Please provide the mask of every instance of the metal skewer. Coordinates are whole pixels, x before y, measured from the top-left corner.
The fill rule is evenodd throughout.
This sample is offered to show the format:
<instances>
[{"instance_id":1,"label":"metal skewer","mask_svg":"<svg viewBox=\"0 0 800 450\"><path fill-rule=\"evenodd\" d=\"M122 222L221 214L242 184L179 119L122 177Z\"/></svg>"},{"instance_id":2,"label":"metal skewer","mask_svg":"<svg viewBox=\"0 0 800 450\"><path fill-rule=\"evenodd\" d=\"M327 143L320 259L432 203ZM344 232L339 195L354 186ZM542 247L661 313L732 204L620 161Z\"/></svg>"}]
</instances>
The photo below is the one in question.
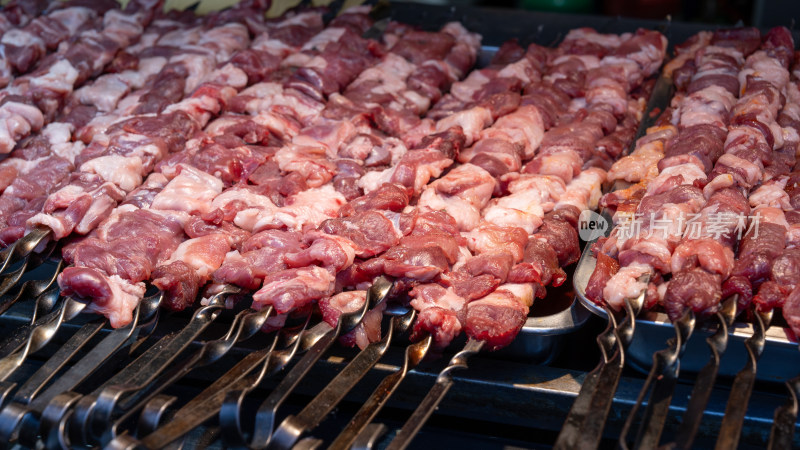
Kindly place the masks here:
<instances>
[{"instance_id":1,"label":"metal skewer","mask_svg":"<svg viewBox=\"0 0 800 450\"><path fill-rule=\"evenodd\" d=\"M554 449L567 449L574 448L579 437L580 430L587 416L592 412L590 408L592 399L603 369L606 365L610 364L617 341L614 331L617 325L617 318L611 311L607 309L608 320L606 328L596 339L602 354L602 361L585 377L580 390L570 410L554 445Z\"/></svg>"},{"instance_id":2,"label":"metal skewer","mask_svg":"<svg viewBox=\"0 0 800 450\"><path fill-rule=\"evenodd\" d=\"M22 349L10 355L0 359L0 381L5 381L18 369L29 355L39 350L52 340L58 330L63 323L70 320L76 316L86 308L88 304L67 297L59 309L42 318L41 323L33 326Z\"/></svg>"},{"instance_id":3,"label":"metal skewer","mask_svg":"<svg viewBox=\"0 0 800 450\"><path fill-rule=\"evenodd\" d=\"M14 270L0 276L0 296L5 296L20 280L26 271L34 269L46 262L56 247L56 243L50 242L41 253L33 253L24 259L21 265ZM18 295L12 297L0 298L0 314L5 312L22 297Z\"/></svg>"},{"instance_id":4,"label":"metal skewer","mask_svg":"<svg viewBox=\"0 0 800 450\"><path fill-rule=\"evenodd\" d=\"M113 331L94 347L88 354L55 380L47 389L41 392L46 384L69 360L68 358L58 358L59 353L68 354L68 343L61 347L57 353L18 390L14 397L14 402L6 406L0 414L0 443L13 443L15 434L20 427L19 434L20 440L24 445L35 446L39 428L39 417L52 399L64 392L72 390L84 381L127 343L129 344L141 334L148 334L154 327L160 302L163 297L162 292L143 300L134 312L133 320L128 326ZM83 346L85 342L81 343L76 339L75 346ZM77 332L73 338L81 334Z\"/></svg>"},{"instance_id":5,"label":"metal skewer","mask_svg":"<svg viewBox=\"0 0 800 450\"><path fill-rule=\"evenodd\" d=\"M406 347L403 365L395 372L385 377L366 402L362 406L353 418L330 446L329 450L344 450L349 449L382 408L403 380L408 372L416 367L423 359L433 344L433 335L427 334L424 338Z\"/></svg>"},{"instance_id":6,"label":"metal skewer","mask_svg":"<svg viewBox=\"0 0 800 450\"><path fill-rule=\"evenodd\" d=\"M355 357L299 414L288 416L280 425L275 432L267 448L284 449L289 449L302 437L304 433L318 426L333 409L344 397L366 374L380 359L386 352L395 334L401 334L406 332L416 318L416 310L412 309L404 315L392 317L388 330L381 340L370 344Z\"/></svg>"},{"instance_id":7,"label":"metal skewer","mask_svg":"<svg viewBox=\"0 0 800 450\"><path fill-rule=\"evenodd\" d=\"M69 420L70 436L83 442L92 442L101 436L105 430L95 428L92 420L97 400L106 387L117 385L145 385L168 368L199 335L218 317L225 305L225 297L240 292L240 289L232 286L226 286L223 290L211 297L207 306L202 307L197 310L188 324L181 330L160 340L130 364L87 396L81 396L72 392L56 396L48 407L65 415L56 419L60 422L64 420L71 414L74 420ZM44 423L57 417L52 414L43 414L42 426L48 429L61 430L65 426L54 423ZM75 403L73 414L72 407L66 403ZM79 401L72 397L78 397ZM63 440L68 441L65 436Z\"/></svg>"},{"instance_id":8,"label":"metal skewer","mask_svg":"<svg viewBox=\"0 0 800 450\"><path fill-rule=\"evenodd\" d=\"M749 400L755 383L757 368L757 363L763 351L766 338L766 330L770 325L773 315L773 310L762 312L756 310L753 335L744 342L748 353L748 359L746 365L736 376L733 383L720 429L716 446L716 450L728 449L737 447Z\"/></svg>"},{"instance_id":9,"label":"metal skewer","mask_svg":"<svg viewBox=\"0 0 800 450\"><path fill-rule=\"evenodd\" d=\"M218 414L227 393L232 391L255 388L265 377L273 374L285 367L295 354L306 350L323 336L306 330L309 317L299 327L291 329L284 327L276 336L268 347L248 354L244 358L210 386L176 412L169 422L149 433L139 442L128 435L120 435L110 443L108 448L121 449L143 447L154 449L164 448L207 420ZM274 350L280 340L284 341L281 350ZM157 423L157 420L145 417L146 410L142 416L149 422Z\"/></svg>"},{"instance_id":10,"label":"metal skewer","mask_svg":"<svg viewBox=\"0 0 800 450\"><path fill-rule=\"evenodd\" d=\"M9 266L27 257L48 238L51 236L52 232L49 228L43 227L37 227L10 246L0 251L0 274L6 271Z\"/></svg>"},{"instance_id":11,"label":"metal skewer","mask_svg":"<svg viewBox=\"0 0 800 450\"><path fill-rule=\"evenodd\" d=\"M625 364L625 352L632 341L635 332L636 318L643 308L646 294L644 289L636 299L625 299L625 317L617 320L617 326L613 329L617 345L613 355L609 362L602 368L598 376L595 391L591 398L589 409L590 413L585 417L583 424L578 433L578 448L597 448L601 438ZM606 305L606 313L610 318L615 313ZM644 283L649 282L649 277L645 276Z\"/></svg>"},{"instance_id":12,"label":"metal skewer","mask_svg":"<svg viewBox=\"0 0 800 450\"><path fill-rule=\"evenodd\" d=\"M680 366L680 358L685 350L686 344L694 329L696 322L696 318L692 309L688 308L679 320L673 323L676 333L675 338L669 340L669 348L656 352L653 356L653 365L634 406L627 418L621 432L619 442L620 448L628 448L628 436L638 412L641 407L648 392L651 392L644 415L636 436L635 448L654 448L658 446L674 391Z\"/></svg>"},{"instance_id":13,"label":"metal skewer","mask_svg":"<svg viewBox=\"0 0 800 450\"><path fill-rule=\"evenodd\" d=\"M146 385L117 385L109 386L101 392L94 410L94 414L92 420L96 428L104 428L106 432L101 439L101 444L106 444L115 437L122 424L129 419L152 398L166 388L196 368L211 364L223 356L232 348L235 343L248 339L258 332L273 312L273 307L267 307L259 311L246 310L239 313L226 334L220 339L205 342L194 354L173 366L164 374ZM114 415L121 412L120 417L114 422Z\"/></svg>"},{"instance_id":14,"label":"metal skewer","mask_svg":"<svg viewBox=\"0 0 800 450\"><path fill-rule=\"evenodd\" d=\"M722 307L715 316L718 323L717 331L711 336L706 339L711 353L710 359L706 366L699 372L692 391L691 396L677 433L675 444L668 446L683 449L690 449L699 428L705 408L708 402L719 370L721 358L727 347L729 329L732 325L737 313L738 295L734 295L722 303Z\"/></svg>"},{"instance_id":15,"label":"metal skewer","mask_svg":"<svg viewBox=\"0 0 800 450\"><path fill-rule=\"evenodd\" d=\"M282 380L265 401L260 406L256 415L255 428L250 439L242 426L241 413L242 405L248 391L233 392L229 393L220 411L220 423L223 435L231 444L253 448L266 448L272 438L277 410L319 359L330 347L342 332L348 332L354 328L360 323L367 311L385 300L392 288L393 284L385 278L380 277L374 283L367 293L367 300L360 309L352 313L346 313L341 315L335 328L321 322L318 327L328 328L324 335L293 368Z\"/></svg>"},{"instance_id":16,"label":"metal skewer","mask_svg":"<svg viewBox=\"0 0 800 450\"><path fill-rule=\"evenodd\" d=\"M773 426L771 430L770 437L767 447L768 450L791 449L793 445L793 440L798 413L798 399L800 399L800 375L786 382L790 397L786 404L776 409L774 416Z\"/></svg>"},{"instance_id":17,"label":"metal skewer","mask_svg":"<svg viewBox=\"0 0 800 450\"><path fill-rule=\"evenodd\" d=\"M17 294L12 298L7 301L8 307L24 298L36 298L32 314L29 323L11 332L9 336L0 345L0 357L5 357L15 352L20 349L27 339L32 329L43 316L51 312L60 299L58 288L55 285L57 277L63 267L63 263L60 262L52 276L48 279L44 280L31 280L24 283Z\"/></svg>"},{"instance_id":18,"label":"metal skewer","mask_svg":"<svg viewBox=\"0 0 800 450\"><path fill-rule=\"evenodd\" d=\"M386 450L403 450L408 446L444 397L454 383L452 376L452 371L468 368L467 363L468 358L481 350L486 342L470 338L464 348L453 356L448 365L440 372L434 385L389 445Z\"/></svg>"}]
</instances>

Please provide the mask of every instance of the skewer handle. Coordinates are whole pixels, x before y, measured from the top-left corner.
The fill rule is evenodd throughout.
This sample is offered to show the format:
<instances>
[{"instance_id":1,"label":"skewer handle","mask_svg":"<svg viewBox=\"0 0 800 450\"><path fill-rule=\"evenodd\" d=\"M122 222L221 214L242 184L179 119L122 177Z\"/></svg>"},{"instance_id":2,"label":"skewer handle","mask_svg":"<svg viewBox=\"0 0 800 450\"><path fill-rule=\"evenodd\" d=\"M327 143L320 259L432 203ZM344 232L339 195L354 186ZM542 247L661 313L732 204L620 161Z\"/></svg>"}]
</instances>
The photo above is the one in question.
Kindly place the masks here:
<instances>
[{"instance_id":1,"label":"skewer handle","mask_svg":"<svg viewBox=\"0 0 800 450\"><path fill-rule=\"evenodd\" d=\"M766 338L766 331L772 320L773 310L765 313L757 311L755 315L754 334L744 342L748 353L748 359L746 365L736 376L733 383L720 429L715 449L720 450L737 448L749 401L755 382L757 370L757 363L763 351Z\"/></svg>"},{"instance_id":2,"label":"skewer handle","mask_svg":"<svg viewBox=\"0 0 800 450\"><path fill-rule=\"evenodd\" d=\"M438 375L436 383L431 389L399 432L389 445L386 450L402 450L407 447L435 410L453 384L452 371L468 368L467 363L469 357L479 352L483 346L485 342L470 338L464 348L453 357L448 365Z\"/></svg>"}]
</instances>

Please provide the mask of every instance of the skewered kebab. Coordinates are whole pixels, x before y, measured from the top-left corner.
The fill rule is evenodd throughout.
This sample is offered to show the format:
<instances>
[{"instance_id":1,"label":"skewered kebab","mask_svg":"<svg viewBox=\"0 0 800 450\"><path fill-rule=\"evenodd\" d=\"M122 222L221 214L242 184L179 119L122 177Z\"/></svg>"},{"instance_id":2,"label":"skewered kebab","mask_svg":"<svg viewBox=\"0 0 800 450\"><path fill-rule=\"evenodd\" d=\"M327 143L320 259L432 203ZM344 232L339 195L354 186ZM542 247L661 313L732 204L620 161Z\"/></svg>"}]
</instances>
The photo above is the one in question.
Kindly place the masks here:
<instances>
[{"instance_id":1,"label":"skewered kebab","mask_svg":"<svg viewBox=\"0 0 800 450\"><path fill-rule=\"evenodd\" d=\"M40 60L45 64L48 53L57 51L60 44L79 33L88 32L97 32L102 27L106 13L110 16L119 12L120 7L116 2L104 1L88 6L77 4L50 5L46 13L35 17L18 27L5 30L0 39L0 51L4 57L0 65L0 87L5 87L14 81L14 76L25 74L36 67ZM150 8L155 5L142 5Z\"/></svg>"},{"instance_id":2,"label":"skewered kebab","mask_svg":"<svg viewBox=\"0 0 800 450\"><path fill-rule=\"evenodd\" d=\"M798 378L794 377L786 382L790 397L786 404L775 410L773 427L771 431L768 448L785 448L789 446L795 429L795 424L797 416ZM797 165L794 170L788 177L784 190L788 197L778 195L779 203L781 203L789 226L785 242L785 247L797 247L798 235L797 192ZM800 98L797 87L798 71L798 56L795 52L795 65L792 71L792 79L787 90L787 106L782 111L778 121L784 126L798 130L798 110L796 106ZM782 307L783 313L795 336L798 332L798 296L793 294L784 300ZM780 242L777 242L774 247L776 251L780 249ZM763 297L770 297L768 289ZM787 199L790 205L784 204ZM769 279L774 278L770 273ZM789 109L789 105L795 106Z\"/></svg>"},{"instance_id":3,"label":"skewered kebab","mask_svg":"<svg viewBox=\"0 0 800 450\"><path fill-rule=\"evenodd\" d=\"M140 201L141 203L141 199L137 199Z\"/></svg>"},{"instance_id":4,"label":"skewered kebab","mask_svg":"<svg viewBox=\"0 0 800 450\"><path fill-rule=\"evenodd\" d=\"M81 135L90 145L92 136L86 136L85 129L91 121L100 121L107 124L118 118L111 111L90 117L95 107L87 105L72 105L63 122L53 122L45 129L46 141L36 137L26 143L17 159L17 151L2 163L14 163L10 166L5 166L10 177L4 179L10 186L0 198L5 226L0 239L9 244L21 237L25 230L25 221L41 211L48 195L60 189L69 179L70 175L83 161L82 153L92 154L76 136ZM173 50L165 44L187 45L196 43L200 37L198 28L193 28L179 39L169 33L161 37L160 33L185 31L181 24L171 21L160 20L143 35L146 42L163 44L157 48L171 52L176 61L166 69L168 60L160 55L142 59L137 70L124 71L120 76L135 87L149 79L153 81L141 90L135 91L123 98L119 97L126 92L112 89L102 83L90 84L83 89L95 89L82 103L104 104L110 108L120 102L128 104L128 108L136 108L147 104L149 98L163 99L182 94L185 70L173 70L181 67L181 52ZM209 32L219 37L229 29L223 28ZM108 177L112 177L106 169L99 172ZM74 142L69 142L73 131L76 137ZM36 242L31 242L23 247L29 248ZM21 253L16 245L13 252ZM131 171L120 171L124 175Z\"/></svg>"},{"instance_id":5,"label":"skewered kebab","mask_svg":"<svg viewBox=\"0 0 800 450\"><path fill-rule=\"evenodd\" d=\"M676 285L679 286L681 285ZM791 48L790 46L789 48ZM773 37L774 39L774 36ZM769 42L769 39L768 40Z\"/></svg>"},{"instance_id":6,"label":"skewered kebab","mask_svg":"<svg viewBox=\"0 0 800 450\"><path fill-rule=\"evenodd\" d=\"M79 129L87 126L92 110L74 104L61 123L51 123L45 131L46 140L36 138L27 142L20 153L20 161L12 156L7 162L17 161L16 167L8 168L4 182L12 185L2 193L2 215L5 223L2 240L8 245L22 236L27 219L41 211L48 195L61 188L72 172L89 159L89 155L97 156L98 145L108 145L108 141L94 144L94 150L84 148L85 144L76 138L82 134L86 144L91 144L92 136ZM182 95L184 77L177 75L175 70L166 69L154 76L153 83L142 92L135 92L124 99L134 109L140 102L146 104L148 98L171 98L165 90L172 88L178 95ZM130 71L122 73L134 83L142 83L148 74L161 71L167 61L160 56L142 62L141 71ZM121 92L109 91L109 87L99 84L99 91L92 94L90 100L98 103L115 104ZM90 168L94 163L88 163L85 171L99 171L107 178L113 177L101 166ZM194 33L187 33L185 40L172 42L190 44L197 34L196 29ZM116 118L110 112L96 116L91 120L105 120ZM149 36L167 30L160 22ZM171 68L179 68L183 63L177 61ZM71 142L72 130L75 136L75 142ZM216 34L228 30L222 27ZM177 73L188 73L184 68ZM114 136L102 136L109 139ZM169 33L164 38L170 38Z\"/></svg>"},{"instance_id":7,"label":"skewered kebab","mask_svg":"<svg viewBox=\"0 0 800 450\"><path fill-rule=\"evenodd\" d=\"M363 304L363 301L360 303ZM368 355L370 352L367 352ZM340 396L342 393L339 393ZM313 355L308 355L311 356ZM318 358L318 355L317 356Z\"/></svg>"},{"instance_id":8,"label":"skewered kebab","mask_svg":"<svg viewBox=\"0 0 800 450\"><path fill-rule=\"evenodd\" d=\"M33 72L16 79L14 83L2 90L2 96L5 102L0 109L3 118L0 127L3 131L0 146L1 153L9 153L20 140L50 121L62 105L65 98L77 85L100 73L105 65L110 63L119 49L126 47L139 38L145 25L152 19L152 12L147 9L149 5L133 2L128 12L109 10L104 16L104 23L101 31L88 30L83 32L74 40L58 53L54 54Z\"/></svg>"},{"instance_id":9,"label":"skewered kebab","mask_svg":"<svg viewBox=\"0 0 800 450\"><path fill-rule=\"evenodd\" d=\"M326 321L327 319L330 323L331 321L330 317L326 317ZM361 305L365 305L364 304L363 298L362 301L360 303ZM338 322L335 318L334 320L334 323ZM353 293L356 294L360 293L357 291ZM357 303L353 303L354 306ZM336 310L337 312L338 313L339 311L340 310ZM344 311L348 313L350 312L348 311ZM318 357L319 357L319 355L315 356ZM355 296L358 297L358 295ZM342 295L344 295L343 293ZM336 315L338 316L338 314ZM309 356L311 356L310 354Z\"/></svg>"},{"instance_id":10,"label":"skewered kebab","mask_svg":"<svg viewBox=\"0 0 800 450\"><path fill-rule=\"evenodd\" d=\"M437 383L436 387L429 394L424 403L425 408L419 408L405 426L392 445L398 448L402 448L407 445L411 438L427 417L432 412L432 408L441 398L446 393L449 377L443 375ZM563 207L572 203L578 205L582 202L591 202L591 194L593 185L599 190L599 179L594 182L575 179L575 187L569 186L576 191L570 195L566 195L565 200L569 197L570 201L565 201ZM467 345L465 352L470 353L478 350L484 341L471 338ZM588 176L590 181L593 175L590 170L580 177ZM572 174L560 172L562 175L571 179ZM497 346L497 341L490 339L489 342L493 342ZM469 313L469 306L476 304L471 302L468 306L468 315ZM497 292L503 292L499 287ZM537 167L542 167L541 162ZM473 330L468 329L468 334ZM602 177L604 173L600 171ZM441 388L437 392L436 388ZM582 209L578 206L578 210ZM484 338L487 336L479 336ZM469 315L467 320L469 321ZM457 363L462 364L463 362Z\"/></svg>"},{"instance_id":11,"label":"skewered kebab","mask_svg":"<svg viewBox=\"0 0 800 450\"><path fill-rule=\"evenodd\" d=\"M69 311L70 314L78 311L78 309L83 309L80 307L80 303L76 303L71 299L65 303L62 309L64 311ZM23 353L19 353L16 357L15 355L13 361L19 360L20 357L23 358L27 355L27 352ZM121 320L116 317L112 317L112 324L116 320ZM31 347L26 347L26 350L31 349ZM69 319L69 314L65 316ZM30 336L33 337L33 334ZM162 237L163 239L163 232Z\"/></svg>"},{"instance_id":12,"label":"skewered kebab","mask_svg":"<svg viewBox=\"0 0 800 450\"><path fill-rule=\"evenodd\" d=\"M604 307L608 321L606 329L598 336L597 341L603 356L597 367L590 372L582 384L581 389L570 410L555 444L555 448L571 448L575 446L578 439L583 438L588 445L598 440L611 406L611 400L618 384L624 364L624 352L633 337L636 323L634 319L644 307L644 292L636 298L625 300L624 315L618 318L614 311L608 306ZM659 116L648 115L648 111L658 111L672 97L671 82L662 76L657 82L645 113L645 117L640 125L640 130L646 130L647 135L637 139L636 150L650 143L662 144L655 136L663 135L663 128L657 126ZM580 271L585 266L586 252L578 262L574 277L576 283L587 276ZM612 171L631 158L627 156L612 166ZM614 176L610 170L608 177ZM606 256L599 253L599 258Z\"/></svg>"},{"instance_id":13,"label":"skewered kebab","mask_svg":"<svg viewBox=\"0 0 800 450\"><path fill-rule=\"evenodd\" d=\"M758 75L747 78L747 83L740 83L742 95L731 112L731 124L724 154L720 157L710 177L714 177L706 186L704 193L708 199L706 205L699 211L697 220L690 220L692 228L676 247L671 260L672 277L664 295L664 301L667 311L673 319L690 302L693 309L705 314L696 294L687 294L693 298L688 303L685 282L694 281L693 288L701 287L704 282L697 282L697 277L703 278L704 271L692 267L695 263L707 272L716 273L726 279L728 274L721 261L733 259L732 246L736 239L735 230L738 224L737 217L744 217L750 213L743 196L730 191L721 190L713 191L718 185L720 168L731 159L724 156L743 154L743 147L736 144L742 134L742 121L744 114L750 114L764 102L760 99L778 97L773 93L784 87L768 82L780 83L789 78L781 76L781 70L766 70L769 64L780 69L781 60L765 58L765 51L749 55L744 66L743 74L752 73L755 65L759 66ZM640 435L644 446L657 444L671 398L671 386L657 407L648 407L643 424L647 425L647 431ZM788 35L788 30L775 29L766 38L763 48L769 51L776 40L783 37L789 42L782 50L792 49L793 45ZM775 121L780 103L773 109L758 113L768 126ZM655 396L666 383L674 383L675 375L667 381L662 376L652 389ZM685 344L685 338L676 344L672 358L679 358L681 349L680 344ZM719 258L722 254L727 256L711 264L710 259ZM677 360L673 359L673 370L677 370ZM678 327L679 331L691 333L691 328L682 330ZM689 262L692 257L696 258L697 263ZM683 333L678 339L688 337ZM776 142L776 148L783 146ZM777 74L769 77L766 73ZM685 324L688 319L681 319Z\"/></svg>"},{"instance_id":14,"label":"skewered kebab","mask_svg":"<svg viewBox=\"0 0 800 450\"><path fill-rule=\"evenodd\" d=\"M141 196L137 196L140 197L135 200L138 200L139 203L145 199L141 198ZM135 194L134 197L137 197ZM151 199L152 201L152 197L151 195Z\"/></svg>"},{"instance_id":15,"label":"skewered kebab","mask_svg":"<svg viewBox=\"0 0 800 450\"><path fill-rule=\"evenodd\" d=\"M319 357L319 353L317 352L316 356L317 358ZM332 342L332 340L330 339L327 340L330 342ZM309 357L312 357L312 355L309 355ZM325 344L328 345L330 344ZM363 305L363 302L362 303Z\"/></svg>"},{"instance_id":16,"label":"skewered kebab","mask_svg":"<svg viewBox=\"0 0 800 450\"><path fill-rule=\"evenodd\" d=\"M36 1L15 1L8 2L0 13L0 33L4 33L9 30L27 25L30 21L39 16L48 8L49 2L40 0Z\"/></svg>"},{"instance_id":17,"label":"skewered kebab","mask_svg":"<svg viewBox=\"0 0 800 450\"><path fill-rule=\"evenodd\" d=\"M576 446L579 439L584 446L597 446L604 426L624 363L624 351L632 338L635 324L634 318L644 307L644 294L632 290L623 296L627 314L625 318L615 319L609 307L605 306L610 321L617 321L612 330L608 329L603 340L598 342L605 345L615 345L608 340L615 336L616 349L607 364L601 363L596 371L597 383L590 383L582 388L556 444L562 448ZM702 112L703 102L698 102L697 97L702 98L704 92L700 89L693 98L678 94L673 101L673 106L664 112L645 136L639 139L632 154L624 157L613 165L609 172L609 180L623 180L640 182L628 189L618 190L605 196L602 203L614 212L613 220L616 225L631 217L640 203L645 190L642 181L656 177L658 172L657 165L664 154L664 143L669 140L672 155L676 156L696 148L691 132L683 140L674 138L677 129L666 120L673 116L673 111L683 109L688 113L697 115ZM597 264L584 289L586 297L593 299L601 296L606 281L620 269L616 259L597 251ZM688 42L696 41L702 45L678 46L679 56L665 66L664 73L672 75L681 64L695 67L694 59L708 60L707 56L697 51L712 41L712 33L700 33ZM686 88L689 77L678 73L679 87ZM700 70L695 88L703 87L704 71ZM637 280L644 287L650 282L648 275ZM707 76L716 77L716 71L710 71ZM604 241L600 240L594 247L603 246ZM591 410L599 413L589 414Z\"/></svg>"}]
</instances>

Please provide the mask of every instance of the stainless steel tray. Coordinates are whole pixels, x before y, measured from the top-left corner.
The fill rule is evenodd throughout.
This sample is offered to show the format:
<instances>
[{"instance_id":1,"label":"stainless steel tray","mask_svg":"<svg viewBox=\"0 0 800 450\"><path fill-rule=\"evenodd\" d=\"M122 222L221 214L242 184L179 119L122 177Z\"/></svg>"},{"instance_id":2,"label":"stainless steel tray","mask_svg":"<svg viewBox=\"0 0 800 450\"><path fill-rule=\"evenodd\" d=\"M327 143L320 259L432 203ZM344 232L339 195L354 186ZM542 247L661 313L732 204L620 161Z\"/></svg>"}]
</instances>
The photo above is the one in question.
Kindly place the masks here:
<instances>
[{"instance_id":1,"label":"stainless steel tray","mask_svg":"<svg viewBox=\"0 0 800 450\"><path fill-rule=\"evenodd\" d=\"M574 332L581 328L592 315L575 297L567 309L553 314L539 317L528 317L526 323L514 341L507 347L495 353L499 356L521 362L528 362L538 364L548 364L562 349L562 343L566 335ZM549 301L546 297L535 301Z\"/></svg>"}]
</instances>

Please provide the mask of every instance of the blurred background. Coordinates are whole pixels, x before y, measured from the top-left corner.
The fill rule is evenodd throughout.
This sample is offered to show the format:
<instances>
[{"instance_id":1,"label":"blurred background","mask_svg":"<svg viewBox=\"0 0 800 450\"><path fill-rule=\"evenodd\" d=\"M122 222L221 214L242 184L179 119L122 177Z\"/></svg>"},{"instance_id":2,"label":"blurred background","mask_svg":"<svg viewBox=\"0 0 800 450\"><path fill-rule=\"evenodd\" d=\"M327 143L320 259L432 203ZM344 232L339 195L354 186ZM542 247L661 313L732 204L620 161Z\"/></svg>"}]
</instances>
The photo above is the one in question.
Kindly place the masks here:
<instances>
[{"instance_id":1,"label":"blurred background","mask_svg":"<svg viewBox=\"0 0 800 450\"><path fill-rule=\"evenodd\" d=\"M760 27L771 27L777 25L782 25L794 28L795 22L800 20L800 0L498 0L413 0L417 3L467 5L507 8L519 8L531 10L587 14L596 14L651 19L663 19L669 16L674 20L730 25L738 23Z\"/></svg>"}]
</instances>

